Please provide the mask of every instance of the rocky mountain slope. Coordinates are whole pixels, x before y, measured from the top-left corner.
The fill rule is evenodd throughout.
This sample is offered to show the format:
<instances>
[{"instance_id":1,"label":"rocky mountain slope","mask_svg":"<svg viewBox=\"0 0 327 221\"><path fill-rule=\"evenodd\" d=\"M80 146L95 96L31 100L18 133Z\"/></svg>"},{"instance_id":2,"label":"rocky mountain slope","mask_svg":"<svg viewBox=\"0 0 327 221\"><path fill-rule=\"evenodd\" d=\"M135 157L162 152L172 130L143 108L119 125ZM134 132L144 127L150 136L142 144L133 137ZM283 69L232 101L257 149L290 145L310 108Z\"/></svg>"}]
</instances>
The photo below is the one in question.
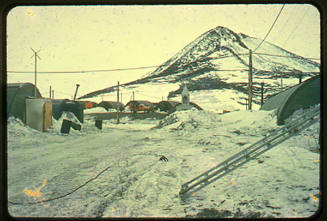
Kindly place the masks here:
<instances>
[{"instance_id":1,"label":"rocky mountain slope","mask_svg":"<svg viewBox=\"0 0 327 221\"><path fill-rule=\"evenodd\" d=\"M160 86L161 95L170 98L176 97L181 91L181 84L185 83L192 92L204 90L233 90L237 93L246 94L248 89L247 88L249 63L249 49L253 50L259 45L262 40L257 38L251 37L242 33L238 34L225 27L219 26L206 32L190 43L171 58L152 72L135 81L130 82L122 85L125 90L135 90L135 88L145 93L152 93L147 88ZM253 72L253 85L256 87L264 81L266 89L273 93L278 92L282 84L279 79L283 78L284 86L291 86L299 82L298 78L301 73L302 80L319 73L320 65L315 62L297 55L265 41L258 50L252 54ZM94 97L101 94L114 92L116 88L115 86L92 92L80 97L80 99ZM254 88L255 94L258 90ZM160 90L156 89L156 94Z\"/></svg>"}]
</instances>

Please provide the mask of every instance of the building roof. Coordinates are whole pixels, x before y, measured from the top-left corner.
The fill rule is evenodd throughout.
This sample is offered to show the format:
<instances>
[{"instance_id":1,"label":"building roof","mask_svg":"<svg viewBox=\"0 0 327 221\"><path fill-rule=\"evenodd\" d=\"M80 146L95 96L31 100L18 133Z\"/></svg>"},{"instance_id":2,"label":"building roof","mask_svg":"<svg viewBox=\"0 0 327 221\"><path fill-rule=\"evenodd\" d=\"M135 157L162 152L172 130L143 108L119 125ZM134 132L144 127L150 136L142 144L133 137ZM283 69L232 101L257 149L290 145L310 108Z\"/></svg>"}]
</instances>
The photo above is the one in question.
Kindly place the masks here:
<instances>
[{"instance_id":1,"label":"building roof","mask_svg":"<svg viewBox=\"0 0 327 221\"><path fill-rule=\"evenodd\" d=\"M152 102L144 100L133 100L131 101L130 101L125 105L129 105L130 103L141 104L149 106L154 106L154 104Z\"/></svg>"},{"instance_id":2,"label":"building roof","mask_svg":"<svg viewBox=\"0 0 327 221\"><path fill-rule=\"evenodd\" d=\"M279 125L284 124L284 121L295 111L299 109L305 109L316 104L320 103L320 76L316 76L307 80L302 83L292 87L287 90L277 94L267 100L260 110L271 110L276 109L277 118L277 122Z\"/></svg>"}]
</instances>

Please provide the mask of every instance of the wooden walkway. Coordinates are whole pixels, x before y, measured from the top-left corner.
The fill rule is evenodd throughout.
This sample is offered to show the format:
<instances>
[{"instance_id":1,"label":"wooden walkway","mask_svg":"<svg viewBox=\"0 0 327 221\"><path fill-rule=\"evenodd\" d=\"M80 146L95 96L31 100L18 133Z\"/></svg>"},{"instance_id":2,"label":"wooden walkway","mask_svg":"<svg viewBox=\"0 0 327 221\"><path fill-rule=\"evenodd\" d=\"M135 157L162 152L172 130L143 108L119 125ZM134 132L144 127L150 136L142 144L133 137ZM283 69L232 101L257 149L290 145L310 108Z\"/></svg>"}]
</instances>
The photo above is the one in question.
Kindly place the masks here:
<instances>
[{"instance_id":1,"label":"wooden walkway","mask_svg":"<svg viewBox=\"0 0 327 221\"><path fill-rule=\"evenodd\" d=\"M119 116L120 118L125 117L129 117L133 119L144 119L149 118L162 119L164 118L169 114L165 113L152 112L148 113L139 113L123 112L119 112ZM88 116L96 117L95 118L95 120L103 120L116 119L117 117L117 113L115 112L102 112L98 113L87 113L83 115Z\"/></svg>"}]
</instances>

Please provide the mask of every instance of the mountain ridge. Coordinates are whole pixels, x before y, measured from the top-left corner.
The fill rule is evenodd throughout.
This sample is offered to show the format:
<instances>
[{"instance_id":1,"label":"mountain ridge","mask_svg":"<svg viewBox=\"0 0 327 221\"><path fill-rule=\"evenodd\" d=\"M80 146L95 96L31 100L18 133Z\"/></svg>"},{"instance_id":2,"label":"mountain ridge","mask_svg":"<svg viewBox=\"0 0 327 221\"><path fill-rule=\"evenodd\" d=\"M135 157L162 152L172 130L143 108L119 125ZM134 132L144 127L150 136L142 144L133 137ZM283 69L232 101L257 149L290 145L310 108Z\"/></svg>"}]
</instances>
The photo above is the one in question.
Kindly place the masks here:
<instances>
[{"instance_id":1,"label":"mountain ridge","mask_svg":"<svg viewBox=\"0 0 327 221\"><path fill-rule=\"evenodd\" d=\"M244 73L249 69L248 60L248 55L250 48L255 48L262 40L247 35L243 33L238 34L227 28L222 26L218 26L200 35L200 36L188 44L169 59L153 71L140 79L123 84L121 85L127 87L133 85L139 85L154 82L173 83L192 82L206 78L207 83L211 79L214 84L217 80L224 81L222 85L232 83L232 78L236 80L234 84L238 90L244 92L246 85L243 84L246 79ZM278 75L283 74L287 77L298 77L298 73L302 73L304 77L312 76L314 72L319 72L319 64L315 62L297 55L269 42L264 42L258 50L261 53L254 53L252 56L254 77L263 78L271 78ZM103 93L109 93L116 90L116 85L105 89L95 91L82 96L78 99L93 97ZM236 70L232 73L243 77L230 77L227 72L231 70ZM278 54L280 57L267 56L262 54ZM243 89L238 88L239 85L243 87ZM286 72L291 74L285 75ZM225 74L222 70L226 70ZM239 70L235 69L236 66Z\"/></svg>"}]
</instances>

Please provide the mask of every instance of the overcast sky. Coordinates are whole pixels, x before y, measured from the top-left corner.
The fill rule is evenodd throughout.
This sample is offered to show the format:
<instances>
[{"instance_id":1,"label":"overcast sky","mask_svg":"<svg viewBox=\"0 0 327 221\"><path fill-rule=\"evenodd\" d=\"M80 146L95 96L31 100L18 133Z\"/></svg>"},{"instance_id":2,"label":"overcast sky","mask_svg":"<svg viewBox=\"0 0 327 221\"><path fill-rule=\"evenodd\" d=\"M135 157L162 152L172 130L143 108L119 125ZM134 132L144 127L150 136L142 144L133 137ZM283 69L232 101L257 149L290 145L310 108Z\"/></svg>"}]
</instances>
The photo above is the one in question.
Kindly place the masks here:
<instances>
[{"instance_id":1,"label":"overcast sky","mask_svg":"<svg viewBox=\"0 0 327 221\"><path fill-rule=\"evenodd\" d=\"M276 17L282 5L275 4L273 5L187 5L165 6L41 6L17 7L12 9L7 16L7 60L8 70L23 71L34 71L34 64L33 53L30 48L37 50L41 49L39 53L41 59L38 63L38 71L70 71L108 69L160 65L192 41L205 32L217 26L224 26L237 33L244 33L251 36L263 39ZM320 58L320 13L313 5L287 4L267 40L285 49L305 57Z\"/></svg>"}]
</instances>

